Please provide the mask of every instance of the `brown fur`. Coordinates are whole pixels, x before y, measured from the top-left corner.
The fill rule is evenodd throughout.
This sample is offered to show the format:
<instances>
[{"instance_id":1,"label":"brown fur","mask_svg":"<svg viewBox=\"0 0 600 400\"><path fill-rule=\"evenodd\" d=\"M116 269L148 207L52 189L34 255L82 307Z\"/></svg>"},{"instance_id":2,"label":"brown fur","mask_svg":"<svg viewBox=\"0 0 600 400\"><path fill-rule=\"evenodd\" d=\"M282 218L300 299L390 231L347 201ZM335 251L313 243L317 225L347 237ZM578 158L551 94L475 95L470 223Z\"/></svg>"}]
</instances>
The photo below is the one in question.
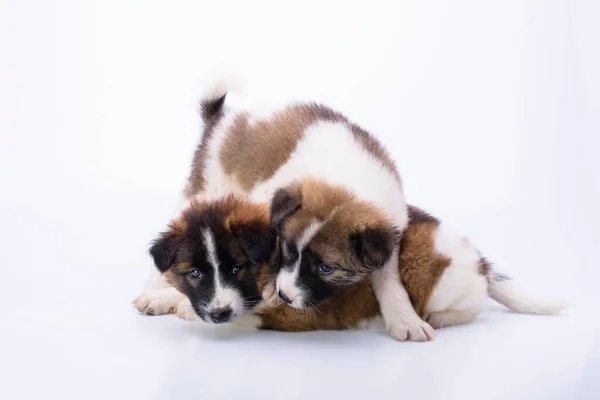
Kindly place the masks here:
<instances>
[{"instance_id":1,"label":"brown fur","mask_svg":"<svg viewBox=\"0 0 600 400\"><path fill-rule=\"evenodd\" d=\"M308 249L317 254L325 264L340 266L333 273L325 278L336 285L346 285L357 282L374 269L381 266L390 255L382 253L381 257L369 262L358 257L351 247L351 237L355 234L359 234L367 229L376 230L383 233L381 241L389 240L388 248L390 253L399 236L392 221L385 216L379 209L359 199L349 191L340 186L332 185L320 180L306 178L290 186L286 190L293 200L293 204L299 204L301 208L285 219L279 227L279 234L287 242L297 243L301 236L313 222L319 221L323 224L308 245Z\"/></svg>"},{"instance_id":2,"label":"brown fur","mask_svg":"<svg viewBox=\"0 0 600 400\"><path fill-rule=\"evenodd\" d=\"M342 291L316 308L299 310L285 305L279 305L273 308L261 310L258 314L261 318L261 329L286 331L341 330L356 327L362 320L379 316L379 306L371 287L371 279L366 279Z\"/></svg>"},{"instance_id":3,"label":"brown fur","mask_svg":"<svg viewBox=\"0 0 600 400\"><path fill-rule=\"evenodd\" d=\"M272 118L249 122L251 115L244 113L238 114L220 149L219 160L227 174L234 176L244 190L249 191L256 185L272 177L275 173L290 157L307 128L319 121L325 121L345 124L358 142L387 168L392 172L400 184L401 179L393 160L378 141L363 129L347 120L343 115L325 106L311 103L303 103L290 106L274 114ZM190 197L202 191L205 185L204 170L208 147L218 120L224 114L220 112L214 115L203 114L205 127L202 139L195 153L185 192L186 196Z\"/></svg>"},{"instance_id":4,"label":"brown fur","mask_svg":"<svg viewBox=\"0 0 600 400\"><path fill-rule=\"evenodd\" d=\"M380 315L378 302L373 291L370 279L365 279L341 291L335 296L313 309L300 310L284 305L261 309L258 314L261 318L261 328L286 331L337 330L355 328L363 321ZM434 235L440 222L415 207L409 207L411 219L402 239L399 268L402 281L419 316L424 318L426 304L443 271L450 265L450 259L437 253L434 248ZM267 286L274 275L266 267L259 279L259 287Z\"/></svg>"}]
</instances>

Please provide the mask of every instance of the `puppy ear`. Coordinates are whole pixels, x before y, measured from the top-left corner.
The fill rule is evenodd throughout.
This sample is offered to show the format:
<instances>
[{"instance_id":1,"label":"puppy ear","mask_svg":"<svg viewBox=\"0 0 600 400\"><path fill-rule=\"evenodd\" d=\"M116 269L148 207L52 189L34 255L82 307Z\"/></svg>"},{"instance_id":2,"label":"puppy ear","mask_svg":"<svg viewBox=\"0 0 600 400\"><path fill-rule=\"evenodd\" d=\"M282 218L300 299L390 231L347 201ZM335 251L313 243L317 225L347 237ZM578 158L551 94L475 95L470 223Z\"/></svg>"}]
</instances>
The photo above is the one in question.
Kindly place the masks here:
<instances>
[{"instance_id":1,"label":"puppy ear","mask_svg":"<svg viewBox=\"0 0 600 400\"><path fill-rule=\"evenodd\" d=\"M373 270L381 268L389 259L399 239L399 234L395 229L377 228L366 228L365 230L355 233L350 236L350 247L356 258L364 265L368 268Z\"/></svg>"},{"instance_id":2,"label":"puppy ear","mask_svg":"<svg viewBox=\"0 0 600 400\"><path fill-rule=\"evenodd\" d=\"M298 197L293 195L288 189L278 189L275 194L271 202L271 206L270 225L273 227L279 227L283 221L298 211L301 207L301 201Z\"/></svg>"},{"instance_id":3,"label":"puppy ear","mask_svg":"<svg viewBox=\"0 0 600 400\"><path fill-rule=\"evenodd\" d=\"M166 272L171 266L174 263L176 255L183 241L183 237L171 231L160 233L160 236L154 241L149 250L149 253L153 259L156 267L161 273Z\"/></svg>"},{"instance_id":4,"label":"puppy ear","mask_svg":"<svg viewBox=\"0 0 600 400\"><path fill-rule=\"evenodd\" d=\"M243 227L235 231L234 234L238 240L243 249L246 254L254 264L261 264L268 261L276 245L276 234L272 229L268 228Z\"/></svg>"}]
</instances>

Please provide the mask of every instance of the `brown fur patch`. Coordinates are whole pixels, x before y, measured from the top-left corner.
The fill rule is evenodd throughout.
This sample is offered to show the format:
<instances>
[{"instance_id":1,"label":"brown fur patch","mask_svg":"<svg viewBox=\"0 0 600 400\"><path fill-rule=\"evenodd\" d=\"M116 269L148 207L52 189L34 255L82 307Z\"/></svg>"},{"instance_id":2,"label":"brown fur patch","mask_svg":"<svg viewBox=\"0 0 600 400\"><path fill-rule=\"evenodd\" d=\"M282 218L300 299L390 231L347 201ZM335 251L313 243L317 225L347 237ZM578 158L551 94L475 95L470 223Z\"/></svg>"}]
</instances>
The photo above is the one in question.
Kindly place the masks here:
<instances>
[{"instance_id":1,"label":"brown fur patch","mask_svg":"<svg viewBox=\"0 0 600 400\"><path fill-rule=\"evenodd\" d=\"M478 270L479 274L485 277L489 277L490 274L492 269L491 264L485 257L481 256L480 257L479 261Z\"/></svg>"},{"instance_id":2,"label":"brown fur patch","mask_svg":"<svg viewBox=\"0 0 600 400\"><path fill-rule=\"evenodd\" d=\"M332 298L325 301L314 309L298 310L285 305L262 309L258 314L261 318L263 329L287 331L337 330L355 328L363 321L380 315L379 305L372 288L371 280L368 278L341 291ZM401 278L417 314L421 317L425 317L425 307L433 289L444 271L451 263L450 259L436 252L434 245L435 234L439 224L438 220L414 207L410 207L412 217L402 239L399 266ZM259 288L263 287L276 275L268 266L264 268L259 280Z\"/></svg>"},{"instance_id":3,"label":"brown fur patch","mask_svg":"<svg viewBox=\"0 0 600 400\"><path fill-rule=\"evenodd\" d=\"M229 131L225 137L219 153L219 161L228 175L235 176L243 190L249 191L257 184L271 178L275 173L290 157L309 126L319 121L323 121L343 124L351 131L356 141L394 175L398 182L401 183L400 175L393 160L377 139L339 113L325 106L312 103L300 103L286 108L273 114L272 118L250 122L251 115L244 113L237 115ZM222 113L217 113L212 118L204 119L204 133L194 155L191 171L185 191L186 196L190 197L202 191L205 185L204 171L208 148L218 121L222 117Z\"/></svg>"},{"instance_id":4,"label":"brown fur patch","mask_svg":"<svg viewBox=\"0 0 600 400\"><path fill-rule=\"evenodd\" d=\"M293 332L319 330L343 330L358 326L361 321L379 315L379 306L371 287L371 279L366 279L340 292L334 297L324 302L316 308L299 310L285 305L281 305L259 311L258 315L261 317L261 329L274 330Z\"/></svg>"},{"instance_id":5,"label":"brown fur patch","mask_svg":"<svg viewBox=\"0 0 600 400\"><path fill-rule=\"evenodd\" d=\"M445 270L451 263L451 259L435 251L435 235L440 223L427 218L418 222L410 222L402 237L400 249L400 273L402 281L408 293L414 308L418 315L423 316L425 312L425 308L433 290Z\"/></svg>"},{"instance_id":6,"label":"brown fur patch","mask_svg":"<svg viewBox=\"0 0 600 400\"><path fill-rule=\"evenodd\" d=\"M281 232L288 241L297 242L301 236L315 220L324 223L310 242L309 248L318 254L327 264L340 266L347 269L355 271L362 269L350 250L349 236L357 232L363 231L367 228L395 232L394 223L376 207L364 201L359 200L349 191L339 186L329 184L322 180L310 179L304 179L290 187L289 192L300 197L301 209L283 223Z\"/></svg>"},{"instance_id":7,"label":"brown fur patch","mask_svg":"<svg viewBox=\"0 0 600 400\"><path fill-rule=\"evenodd\" d=\"M249 123L249 114L241 114L237 116L229 132L223 142L219 156L224 170L227 174L235 176L243 189L249 191L258 183L266 180L273 176L280 166L287 162L298 142L302 137L305 129L316 120L312 116L307 114L300 108L290 108L274 114L273 118Z\"/></svg>"}]
</instances>

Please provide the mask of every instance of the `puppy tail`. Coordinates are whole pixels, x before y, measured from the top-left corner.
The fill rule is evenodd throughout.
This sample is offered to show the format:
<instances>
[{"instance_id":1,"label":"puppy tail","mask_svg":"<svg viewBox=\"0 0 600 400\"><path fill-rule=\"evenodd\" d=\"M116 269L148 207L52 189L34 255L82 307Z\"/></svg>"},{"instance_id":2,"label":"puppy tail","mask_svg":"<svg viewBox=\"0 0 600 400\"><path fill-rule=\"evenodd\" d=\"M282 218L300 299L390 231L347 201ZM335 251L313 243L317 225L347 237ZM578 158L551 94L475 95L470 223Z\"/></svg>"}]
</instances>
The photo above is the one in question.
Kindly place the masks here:
<instances>
[{"instance_id":1,"label":"puppy tail","mask_svg":"<svg viewBox=\"0 0 600 400\"><path fill-rule=\"evenodd\" d=\"M205 122L212 121L219 119L223 114L224 107L226 98L228 93L241 91L241 85L238 79L231 73L221 72L217 74L212 74L216 77L208 80L209 83L205 86L200 103L200 112L202 117Z\"/></svg>"},{"instance_id":2,"label":"puppy tail","mask_svg":"<svg viewBox=\"0 0 600 400\"><path fill-rule=\"evenodd\" d=\"M538 298L523 290L509 277L500 273L490 270L487 276L488 284L488 294L491 298L515 312L519 313L545 315L555 315L570 305L566 302L561 300Z\"/></svg>"}]
</instances>

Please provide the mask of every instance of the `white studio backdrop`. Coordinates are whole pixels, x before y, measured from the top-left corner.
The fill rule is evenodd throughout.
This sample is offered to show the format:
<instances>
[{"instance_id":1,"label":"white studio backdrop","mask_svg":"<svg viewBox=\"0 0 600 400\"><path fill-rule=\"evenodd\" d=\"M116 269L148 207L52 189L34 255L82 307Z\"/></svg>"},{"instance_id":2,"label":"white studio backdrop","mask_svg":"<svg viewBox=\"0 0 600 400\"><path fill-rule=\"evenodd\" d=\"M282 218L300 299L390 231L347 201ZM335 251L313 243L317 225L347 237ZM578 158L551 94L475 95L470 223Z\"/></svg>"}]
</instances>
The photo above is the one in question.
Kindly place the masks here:
<instances>
[{"instance_id":1,"label":"white studio backdrop","mask_svg":"<svg viewBox=\"0 0 600 400\"><path fill-rule=\"evenodd\" d=\"M0 163L3 245L18 250L4 266L23 264L47 277L55 276L38 257L61 260L65 269L77 263L76 275L96 266L94 257L106 257L111 245L120 247L113 262L98 265L102 271L118 272L145 250L144 245L172 214L201 129L196 104L207 75L224 68L243 82L245 91L261 98L315 99L334 106L378 136L388 146L403 174L408 199L449 221L498 253L499 261L515 262L508 249L524 244L521 239L511 243L510 232L516 230L534 235L554 231L556 241L533 252L546 255L561 242L570 246L591 245L598 219L599 173L598 149L600 66L596 2L524 1L495 2L465 1L424 4L409 1L393 2L181 2L140 1L112 2L1 1L0 12L1 63L0 68ZM70 250L55 248L35 252L45 234L54 236ZM586 264L574 259L568 264L573 273L583 273ZM492 222L500 226L486 224L486 215L502 216ZM59 285L72 286L66 274ZM78 242L99 244L89 249ZM40 282L27 282L32 289Z\"/></svg>"},{"instance_id":2,"label":"white studio backdrop","mask_svg":"<svg viewBox=\"0 0 600 400\"><path fill-rule=\"evenodd\" d=\"M237 76L256 100L303 99L322 101L338 109L381 139L395 158L403 176L408 201L426 209L470 235L488 257L527 285L597 307L599 275L597 259L600 188L600 46L600 1L299 1L15 1L0 0L0 245L2 250L0 298L17 317L22 310L62 307L125 307L138 294L151 262L146 253L148 243L173 215L200 132L197 102L208 77L221 69Z\"/></svg>"}]
</instances>

